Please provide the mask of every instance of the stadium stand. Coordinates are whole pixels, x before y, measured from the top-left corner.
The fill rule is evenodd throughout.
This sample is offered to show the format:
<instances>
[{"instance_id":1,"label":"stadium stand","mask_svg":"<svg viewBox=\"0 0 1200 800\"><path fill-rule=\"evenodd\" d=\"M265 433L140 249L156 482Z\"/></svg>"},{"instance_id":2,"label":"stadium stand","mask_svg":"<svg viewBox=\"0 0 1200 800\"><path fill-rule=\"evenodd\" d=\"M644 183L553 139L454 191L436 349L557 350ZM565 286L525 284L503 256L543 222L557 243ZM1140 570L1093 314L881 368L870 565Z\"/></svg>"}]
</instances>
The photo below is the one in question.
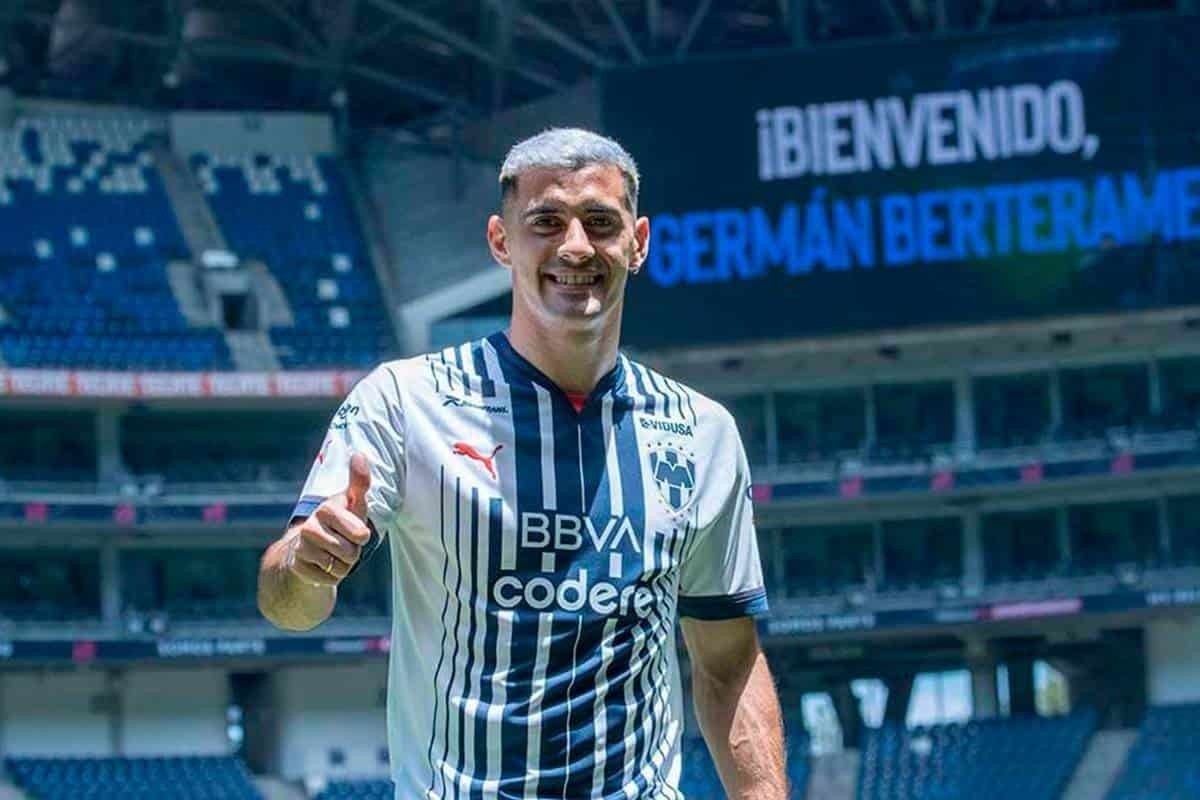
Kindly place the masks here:
<instances>
[{"instance_id":1,"label":"stadium stand","mask_svg":"<svg viewBox=\"0 0 1200 800\"><path fill-rule=\"evenodd\" d=\"M698 735L686 735L682 742L682 769L680 786L688 800L722 800L726 797L719 776L703 739ZM787 726L788 734L786 745L788 768L788 778L791 785L791 799L802 800L807 794L810 768L809 757L810 741L801 723L797 720Z\"/></svg>"},{"instance_id":2,"label":"stadium stand","mask_svg":"<svg viewBox=\"0 0 1200 800\"><path fill-rule=\"evenodd\" d=\"M139 617L161 615L173 622L251 621L260 619L255 597L260 547L169 548L139 548L124 552L121 557L122 589L127 621ZM342 585L335 613L339 619L387 617L390 606L390 551L385 547L369 555L358 567L356 579ZM40 567L40 572L63 571L76 564L60 556ZM90 585L92 597L99 597L94 578ZM14 593L0 588L0 601ZM0 564L0 578L9 573ZM18 566L28 567L26 560L18 560ZM48 596L59 599L61 592ZM0 603L0 616L5 612Z\"/></svg>"},{"instance_id":3,"label":"stadium stand","mask_svg":"<svg viewBox=\"0 0 1200 800\"><path fill-rule=\"evenodd\" d=\"M272 269L287 297L295 319L295 327L275 326L270 333L284 368L305 368L317 366L371 366L396 347L353 210L346 179L336 161L329 157L210 153L193 156L190 161L230 246L243 258L262 260Z\"/></svg>"},{"instance_id":4,"label":"stadium stand","mask_svg":"<svg viewBox=\"0 0 1200 800\"><path fill-rule=\"evenodd\" d=\"M686 797L702 800L710 800L723 797L723 792L717 771L708 753L706 743L699 736L686 736L682 743L682 761L683 767L680 780L680 786Z\"/></svg>"},{"instance_id":5,"label":"stadium stand","mask_svg":"<svg viewBox=\"0 0 1200 800\"><path fill-rule=\"evenodd\" d=\"M141 117L96 118L48 116L19 120L11 129L0 131L0 299L0 353L11 366L119 369L208 369L232 366L220 330L188 327L175 302L166 278L167 260L186 257L185 245L155 167L150 148L163 129Z\"/></svg>"},{"instance_id":6,"label":"stadium stand","mask_svg":"<svg viewBox=\"0 0 1200 800\"><path fill-rule=\"evenodd\" d=\"M328 421L328 413L278 410L269 414L261 412L132 412L123 416L121 422L122 461L135 476L159 476L167 484L190 483L279 483L290 493L296 491L320 446ZM182 452L189 454L187 460L177 457Z\"/></svg>"},{"instance_id":7,"label":"stadium stand","mask_svg":"<svg viewBox=\"0 0 1200 800\"><path fill-rule=\"evenodd\" d=\"M5 765L18 786L36 800L220 800L261 800L261 796L254 787L245 765L235 758L216 756L189 756L181 757L107 758L8 758Z\"/></svg>"},{"instance_id":8,"label":"stadium stand","mask_svg":"<svg viewBox=\"0 0 1200 800\"><path fill-rule=\"evenodd\" d=\"M359 780L343 780L331 782L315 796L314 800L393 800L395 790L392 782L387 779L361 779Z\"/></svg>"},{"instance_id":9,"label":"stadium stand","mask_svg":"<svg viewBox=\"0 0 1200 800\"><path fill-rule=\"evenodd\" d=\"M1108 795L1108 800L1189 800L1200 795L1200 704L1152 707L1148 710L1137 741L1130 752L1124 769Z\"/></svg>"},{"instance_id":10,"label":"stadium stand","mask_svg":"<svg viewBox=\"0 0 1200 800\"><path fill-rule=\"evenodd\" d=\"M167 135L161 124L141 116L82 117L50 115L20 119L0 136L0 357L15 367L175 370L231 369L233 363L220 328L189 326L172 294L167 275L168 261L191 258L156 166L152 148ZM283 368L366 367L396 348L340 167L332 157L199 154L191 162L230 246L244 259L260 259L274 271L293 311L295 327L277 326L270 332Z\"/></svg>"},{"instance_id":11,"label":"stadium stand","mask_svg":"<svg viewBox=\"0 0 1200 800\"><path fill-rule=\"evenodd\" d=\"M96 477L97 455L94 417L85 412L71 411L62 412L8 408L0 416L0 482L11 480L38 481L94 481Z\"/></svg>"},{"instance_id":12,"label":"stadium stand","mask_svg":"<svg viewBox=\"0 0 1200 800\"><path fill-rule=\"evenodd\" d=\"M0 622L49 623L67 624L100 620L99 556L97 550L42 547L37 549L7 549L0 564Z\"/></svg>"},{"instance_id":13,"label":"stadium stand","mask_svg":"<svg viewBox=\"0 0 1200 800\"><path fill-rule=\"evenodd\" d=\"M905 729L891 722L867 732L863 752L858 792L858 800L949 800L953 798L972 798L976 800L1055 800L1061 796L1096 724L1096 714L1089 711L1056 718L1018 717Z\"/></svg>"}]
</instances>

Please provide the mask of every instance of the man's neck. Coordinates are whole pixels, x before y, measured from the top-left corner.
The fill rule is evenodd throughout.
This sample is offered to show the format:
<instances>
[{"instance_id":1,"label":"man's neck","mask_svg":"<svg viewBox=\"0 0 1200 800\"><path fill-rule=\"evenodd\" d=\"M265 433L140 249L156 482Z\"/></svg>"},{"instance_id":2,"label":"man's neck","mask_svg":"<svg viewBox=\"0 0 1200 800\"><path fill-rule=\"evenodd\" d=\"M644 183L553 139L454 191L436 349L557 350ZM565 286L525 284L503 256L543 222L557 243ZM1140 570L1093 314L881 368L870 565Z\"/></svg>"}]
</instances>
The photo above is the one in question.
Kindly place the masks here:
<instances>
[{"instance_id":1,"label":"man's neck","mask_svg":"<svg viewBox=\"0 0 1200 800\"><path fill-rule=\"evenodd\" d=\"M523 357L535 366L565 392L588 394L616 363L619 340L619 316L592 330L576 331L551 331L531 320L514 315L508 333L510 344Z\"/></svg>"}]
</instances>

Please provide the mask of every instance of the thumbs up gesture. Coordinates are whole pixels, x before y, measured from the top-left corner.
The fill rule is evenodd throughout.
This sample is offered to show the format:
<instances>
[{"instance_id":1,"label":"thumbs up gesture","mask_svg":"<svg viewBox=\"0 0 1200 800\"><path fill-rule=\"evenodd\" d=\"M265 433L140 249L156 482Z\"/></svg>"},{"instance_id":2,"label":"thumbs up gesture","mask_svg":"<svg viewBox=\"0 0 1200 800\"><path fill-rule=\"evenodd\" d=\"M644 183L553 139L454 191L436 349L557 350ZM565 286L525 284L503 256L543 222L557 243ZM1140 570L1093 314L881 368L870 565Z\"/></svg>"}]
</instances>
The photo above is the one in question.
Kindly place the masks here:
<instances>
[{"instance_id":1,"label":"thumbs up gesture","mask_svg":"<svg viewBox=\"0 0 1200 800\"><path fill-rule=\"evenodd\" d=\"M299 532L293 541L288 564L289 570L311 584L337 586L347 575L360 558L363 546L369 541L370 533L367 523L367 508L366 495L371 483L369 463L364 455L357 453L352 456L349 464L347 489L326 499L299 527Z\"/></svg>"}]
</instances>

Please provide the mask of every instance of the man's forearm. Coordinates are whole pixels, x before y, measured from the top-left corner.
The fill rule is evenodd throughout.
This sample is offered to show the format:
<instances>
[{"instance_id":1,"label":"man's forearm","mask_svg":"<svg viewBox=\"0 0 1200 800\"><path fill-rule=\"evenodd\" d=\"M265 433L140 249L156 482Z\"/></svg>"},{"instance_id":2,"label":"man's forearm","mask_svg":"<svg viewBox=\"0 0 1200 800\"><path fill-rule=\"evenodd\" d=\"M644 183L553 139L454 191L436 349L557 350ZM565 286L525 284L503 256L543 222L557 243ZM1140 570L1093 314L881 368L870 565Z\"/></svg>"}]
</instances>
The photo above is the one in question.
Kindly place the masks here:
<instances>
[{"instance_id":1,"label":"man's forearm","mask_svg":"<svg viewBox=\"0 0 1200 800\"><path fill-rule=\"evenodd\" d=\"M315 585L300 578L288 568L289 551L295 538L296 530L294 529L266 550L260 564L257 598L260 612L277 627L295 631L304 631L314 628L330 616L336 601L336 587Z\"/></svg>"},{"instance_id":2,"label":"man's forearm","mask_svg":"<svg viewBox=\"0 0 1200 800\"><path fill-rule=\"evenodd\" d=\"M759 652L747 673L737 681L724 682L696 670L693 677L693 696L699 723L730 800L785 800L788 793L783 744L783 730L778 699L765 657Z\"/></svg>"}]
</instances>

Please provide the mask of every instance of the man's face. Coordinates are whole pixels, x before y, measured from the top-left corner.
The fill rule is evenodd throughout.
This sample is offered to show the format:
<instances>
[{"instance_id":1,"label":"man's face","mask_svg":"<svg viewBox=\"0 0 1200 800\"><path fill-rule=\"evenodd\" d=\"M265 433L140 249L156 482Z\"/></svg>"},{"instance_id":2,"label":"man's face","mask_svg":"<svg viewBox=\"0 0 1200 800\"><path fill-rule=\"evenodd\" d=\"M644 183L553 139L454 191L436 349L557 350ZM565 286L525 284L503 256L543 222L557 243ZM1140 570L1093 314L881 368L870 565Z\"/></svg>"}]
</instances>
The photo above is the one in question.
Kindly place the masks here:
<instances>
[{"instance_id":1,"label":"man's face","mask_svg":"<svg viewBox=\"0 0 1200 800\"><path fill-rule=\"evenodd\" d=\"M591 165L581 169L543 168L528 170L520 175L515 192L507 198L501 215L493 215L488 222L488 241L494 258L513 272L513 316L532 315L542 327L559 326L568 331L595 329L610 319L618 320L628 274L640 269L648 251L649 223L646 218L635 219L627 204L625 184L619 168L609 165Z\"/></svg>"}]
</instances>

